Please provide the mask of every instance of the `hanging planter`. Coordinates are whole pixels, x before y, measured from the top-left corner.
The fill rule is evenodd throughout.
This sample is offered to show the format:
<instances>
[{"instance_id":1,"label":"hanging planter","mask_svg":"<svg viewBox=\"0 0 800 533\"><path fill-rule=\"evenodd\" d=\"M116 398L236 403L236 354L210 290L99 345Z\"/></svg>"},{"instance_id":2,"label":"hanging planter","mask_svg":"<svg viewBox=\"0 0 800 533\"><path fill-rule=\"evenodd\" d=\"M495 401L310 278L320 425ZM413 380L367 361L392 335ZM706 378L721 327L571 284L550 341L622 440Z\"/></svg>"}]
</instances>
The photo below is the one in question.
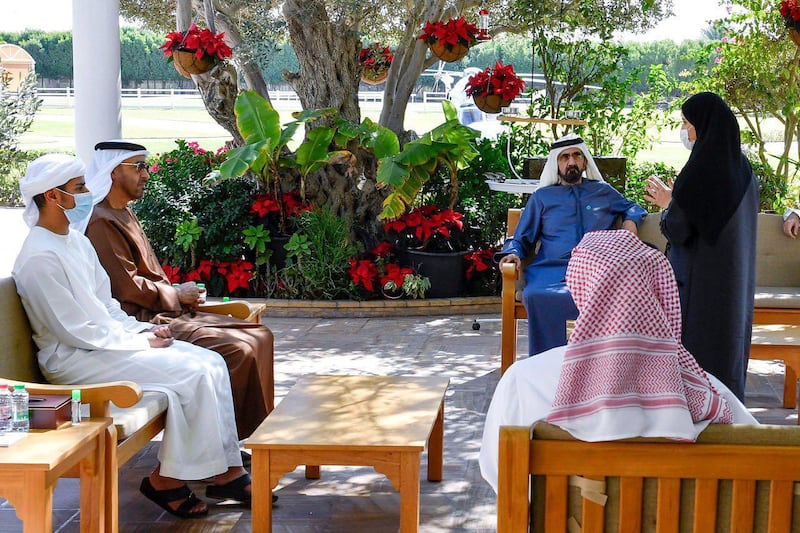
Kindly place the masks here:
<instances>
[{"instance_id":1,"label":"hanging planter","mask_svg":"<svg viewBox=\"0 0 800 533\"><path fill-rule=\"evenodd\" d=\"M432 53L437 57L443 61L448 62L454 62L463 58L468 54L469 48L462 44L450 45L441 41L436 41L428 46Z\"/></svg>"},{"instance_id":2,"label":"hanging planter","mask_svg":"<svg viewBox=\"0 0 800 533\"><path fill-rule=\"evenodd\" d=\"M468 96L472 96L476 107L487 113L499 113L503 107L508 107L524 88L524 81L516 76L512 65L504 65L498 60L494 67L488 68L470 77L466 86L465 91Z\"/></svg>"},{"instance_id":3,"label":"hanging planter","mask_svg":"<svg viewBox=\"0 0 800 533\"><path fill-rule=\"evenodd\" d=\"M384 46L378 42L374 42L362 48L359 54L359 62L363 67L361 78L362 82L372 85L377 85L384 82L388 76L389 69L393 61L393 55L388 46Z\"/></svg>"},{"instance_id":4,"label":"hanging planter","mask_svg":"<svg viewBox=\"0 0 800 533\"><path fill-rule=\"evenodd\" d=\"M782 0L779 5L779 11L781 16L784 20L785 25L788 29L789 38L800 48L800 20L800 4L798 4L797 0Z\"/></svg>"},{"instance_id":5,"label":"hanging planter","mask_svg":"<svg viewBox=\"0 0 800 533\"><path fill-rule=\"evenodd\" d=\"M200 59L197 58L195 52L183 50L176 50L172 52L175 69L182 75L187 78L191 78L192 74L200 74L208 72L215 66L215 61L204 57Z\"/></svg>"},{"instance_id":6,"label":"hanging planter","mask_svg":"<svg viewBox=\"0 0 800 533\"><path fill-rule=\"evenodd\" d=\"M470 47L478 43L479 30L476 25L466 22L463 16L456 19L449 19L446 23L439 21L433 23L427 22L418 38L428 44L432 53L441 60L448 62L458 61L467 55Z\"/></svg>"},{"instance_id":7,"label":"hanging planter","mask_svg":"<svg viewBox=\"0 0 800 533\"><path fill-rule=\"evenodd\" d=\"M496 95L484 95L486 96L476 95L472 97L477 108L486 113L493 114L499 113L504 107L508 107L512 101L508 100L505 100Z\"/></svg>"},{"instance_id":8,"label":"hanging planter","mask_svg":"<svg viewBox=\"0 0 800 533\"><path fill-rule=\"evenodd\" d=\"M189 78L193 75L209 72L219 63L232 55L232 50L224 41L224 32L215 34L209 29L200 30L195 24L191 24L187 32L171 32L166 37L166 42L160 47L163 51L164 56L173 63L177 71L182 75Z\"/></svg>"}]
</instances>

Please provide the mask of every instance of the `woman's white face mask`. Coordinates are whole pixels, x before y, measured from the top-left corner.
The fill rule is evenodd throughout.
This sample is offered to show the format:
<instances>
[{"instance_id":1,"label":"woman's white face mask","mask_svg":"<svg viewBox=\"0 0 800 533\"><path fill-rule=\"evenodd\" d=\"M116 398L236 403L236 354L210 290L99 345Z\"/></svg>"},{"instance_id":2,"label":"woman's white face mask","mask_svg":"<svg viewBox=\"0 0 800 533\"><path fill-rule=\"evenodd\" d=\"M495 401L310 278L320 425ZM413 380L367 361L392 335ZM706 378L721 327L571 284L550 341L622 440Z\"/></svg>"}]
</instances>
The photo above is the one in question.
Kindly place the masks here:
<instances>
[{"instance_id":1,"label":"woman's white face mask","mask_svg":"<svg viewBox=\"0 0 800 533\"><path fill-rule=\"evenodd\" d=\"M692 150L694 145L695 141L689 139L689 132L687 128L680 128L680 138L683 145L687 150Z\"/></svg>"}]
</instances>

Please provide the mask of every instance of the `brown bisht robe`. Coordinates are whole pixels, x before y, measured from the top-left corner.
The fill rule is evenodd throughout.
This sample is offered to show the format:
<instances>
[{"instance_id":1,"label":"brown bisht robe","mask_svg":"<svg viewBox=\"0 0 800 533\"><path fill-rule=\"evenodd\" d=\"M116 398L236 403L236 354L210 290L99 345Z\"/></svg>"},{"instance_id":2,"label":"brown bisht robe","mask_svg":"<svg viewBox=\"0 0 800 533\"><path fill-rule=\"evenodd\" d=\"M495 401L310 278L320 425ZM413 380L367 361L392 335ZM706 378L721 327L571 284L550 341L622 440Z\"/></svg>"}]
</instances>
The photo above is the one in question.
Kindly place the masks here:
<instances>
[{"instance_id":1,"label":"brown bisht robe","mask_svg":"<svg viewBox=\"0 0 800 533\"><path fill-rule=\"evenodd\" d=\"M184 310L179 302L176 289L172 287L153 251L136 216L129 208L114 209L104 200L95 206L86 234L95 247L101 263L110 277L112 293L126 312L139 320L168 325L175 338L218 352L225 359L230 375L239 439L248 437L274 407L273 336L268 327L225 316L199 312L192 316Z\"/></svg>"}]
</instances>

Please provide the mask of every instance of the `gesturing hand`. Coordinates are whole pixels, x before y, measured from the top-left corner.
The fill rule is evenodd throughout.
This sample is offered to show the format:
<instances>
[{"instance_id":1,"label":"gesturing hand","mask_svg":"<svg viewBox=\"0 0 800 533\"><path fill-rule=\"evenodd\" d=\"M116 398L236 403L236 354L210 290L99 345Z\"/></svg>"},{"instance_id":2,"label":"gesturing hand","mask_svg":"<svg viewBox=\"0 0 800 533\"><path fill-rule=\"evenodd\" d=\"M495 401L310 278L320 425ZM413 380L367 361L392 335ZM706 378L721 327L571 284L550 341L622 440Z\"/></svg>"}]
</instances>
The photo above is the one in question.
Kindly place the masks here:
<instances>
[{"instance_id":1,"label":"gesturing hand","mask_svg":"<svg viewBox=\"0 0 800 533\"><path fill-rule=\"evenodd\" d=\"M672 198L672 188L674 183L673 179L669 178L666 184L656 176L652 175L647 178L645 186L645 195L644 197L647 201L656 205L663 210L667 208L671 202Z\"/></svg>"}]
</instances>

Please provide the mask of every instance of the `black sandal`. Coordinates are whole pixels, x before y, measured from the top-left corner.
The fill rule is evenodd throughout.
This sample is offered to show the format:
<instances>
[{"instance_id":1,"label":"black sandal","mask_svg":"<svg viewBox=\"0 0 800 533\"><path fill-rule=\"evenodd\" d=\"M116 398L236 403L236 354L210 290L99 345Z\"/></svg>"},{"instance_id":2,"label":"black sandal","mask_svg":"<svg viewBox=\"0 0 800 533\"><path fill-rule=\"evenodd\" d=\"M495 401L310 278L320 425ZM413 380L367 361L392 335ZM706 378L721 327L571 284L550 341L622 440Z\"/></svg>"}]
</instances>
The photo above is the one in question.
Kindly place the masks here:
<instances>
[{"instance_id":1,"label":"black sandal","mask_svg":"<svg viewBox=\"0 0 800 533\"><path fill-rule=\"evenodd\" d=\"M156 490L152 485L148 477L144 477L140 486L140 492L152 501L170 513L181 518L197 518L206 516L208 513L208 507L203 511L191 511L197 504L203 503L186 485L173 489ZM168 504L174 501L184 500L175 510Z\"/></svg>"},{"instance_id":2,"label":"black sandal","mask_svg":"<svg viewBox=\"0 0 800 533\"><path fill-rule=\"evenodd\" d=\"M223 485L210 484L206 486L206 497L221 500L232 499L247 505L251 505L251 494L244 489L252 483L250 475L246 473L241 476Z\"/></svg>"}]
</instances>

